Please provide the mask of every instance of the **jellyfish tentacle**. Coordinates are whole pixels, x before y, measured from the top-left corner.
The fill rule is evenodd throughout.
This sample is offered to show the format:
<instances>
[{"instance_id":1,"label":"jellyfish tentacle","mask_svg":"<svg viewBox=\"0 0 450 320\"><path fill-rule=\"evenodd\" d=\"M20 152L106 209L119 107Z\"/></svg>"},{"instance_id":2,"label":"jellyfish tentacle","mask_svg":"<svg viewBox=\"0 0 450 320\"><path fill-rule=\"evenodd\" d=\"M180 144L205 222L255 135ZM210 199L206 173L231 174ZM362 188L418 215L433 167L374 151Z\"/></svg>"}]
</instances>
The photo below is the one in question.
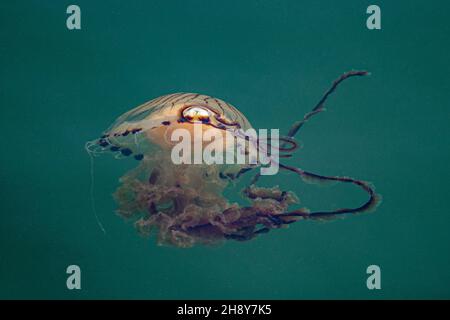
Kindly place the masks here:
<instances>
[{"instance_id":1,"label":"jellyfish tentacle","mask_svg":"<svg viewBox=\"0 0 450 320\"><path fill-rule=\"evenodd\" d=\"M283 137L279 137L279 146L277 147L277 151L280 152L292 153L299 148L299 145L295 139L291 137L287 136L281 136ZM272 148L272 145L270 141L265 141L264 143L267 148L268 149ZM262 139L258 139L257 143L258 148L261 144Z\"/></svg>"},{"instance_id":2,"label":"jellyfish tentacle","mask_svg":"<svg viewBox=\"0 0 450 320\"><path fill-rule=\"evenodd\" d=\"M95 179L94 172L94 156L90 153L88 151L88 153L90 160L90 186L89 191L90 189L90 194L91 208L98 226L105 235L106 235L106 231L98 215L98 213L96 207L95 196L94 191L95 187L94 186L95 182L94 177Z\"/></svg>"},{"instance_id":3,"label":"jellyfish tentacle","mask_svg":"<svg viewBox=\"0 0 450 320\"><path fill-rule=\"evenodd\" d=\"M332 211L321 211L305 214L305 212L289 212L276 215L279 217L300 217L310 219L321 219L328 218L347 213L358 213L367 211L376 206L379 202L380 198L375 192L371 186L366 182L347 177L329 176L318 175L301 169L285 165L279 163L280 168L297 173L306 181L327 182L338 182L355 184L369 194L369 199L361 206L354 208L344 208ZM296 143L293 138L307 121L320 112L324 111L324 104L328 98L344 80L354 76L363 76L368 75L368 71L350 71L345 73L335 80L332 85L325 93L313 109L304 116L303 119L294 123L288 133L285 140L281 139L280 151L286 151L284 152L294 151L297 147ZM253 185L257 183L260 177L260 173L257 173L249 184ZM296 221L288 221L291 223Z\"/></svg>"},{"instance_id":4,"label":"jellyfish tentacle","mask_svg":"<svg viewBox=\"0 0 450 320\"><path fill-rule=\"evenodd\" d=\"M375 192L374 188L370 186L368 182L355 179L349 177L331 176L325 176L309 172L302 169L281 164L280 163L280 168L296 173L304 179L312 179L322 181L330 181L354 184L364 190L369 195L369 199L363 204L358 207L352 208L345 208L329 211L321 211L311 212L307 215L295 213L295 212L281 214L281 216L301 216L306 219L324 219L333 217L344 214L355 214L369 211L377 206L381 200L379 195Z\"/></svg>"},{"instance_id":5,"label":"jellyfish tentacle","mask_svg":"<svg viewBox=\"0 0 450 320\"><path fill-rule=\"evenodd\" d=\"M250 186L252 185L256 185L256 184L258 181L261 175L260 171L259 173L258 171L253 177L251 180L249 184Z\"/></svg>"},{"instance_id":6,"label":"jellyfish tentacle","mask_svg":"<svg viewBox=\"0 0 450 320\"><path fill-rule=\"evenodd\" d=\"M279 145L276 150L279 158L288 158L292 157L293 153L300 147L297 141L291 137L285 136L279 138L283 145ZM264 152L268 153L268 149L271 149L272 147L271 143L267 141L265 142L265 146L267 149L263 149L261 146L262 139L258 139L252 140L251 137L245 134L238 130L227 130L236 136L234 137L240 137L252 142L259 151L263 150ZM242 175L255 169L258 166L249 166L241 169L237 174L232 177L227 177L233 180L238 178ZM251 180L254 181L250 185L255 183L259 178L258 174ZM222 175L221 178L225 179L226 177Z\"/></svg>"},{"instance_id":7,"label":"jellyfish tentacle","mask_svg":"<svg viewBox=\"0 0 450 320\"><path fill-rule=\"evenodd\" d=\"M349 71L343 74L333 82L332 86L328 89L319 101L314 107L311 111L304 115L303 119L295 122L291 127L288 133L285 137L280 138L281 142L279 148L280 151L288 152L292 152L296 150L298 146L297 142L295 142L294 137L308 120L317 114L325 110L324 105L328 98L337 88L343 81L351 77L358 76L364 76L370 73L366 71L354 71ZM258 172L252 179L250 184L254 184L258 181L261 175ZM281 155L281 158L290 157L289 155Z\"/></svg>"},{"instance_id":8,"label":"jellyfish tentacle","mask_svg":"<svg viewBox=\"0 0 450 320\"><path fill-rule=\"evenodd\" d=\"M304 115L303 119L295 122L291 127L287 135L288 137L293 138L298 132L305 123L311 118L320 112L324 111L324 105L329 96L336 90L340 83L347 79L351 77L358 76L364 76L370 74L366 71L350 71L343 74L333 82L332 86L328 89L319 101L311 111Z\"/></svg>"}]
</instances>

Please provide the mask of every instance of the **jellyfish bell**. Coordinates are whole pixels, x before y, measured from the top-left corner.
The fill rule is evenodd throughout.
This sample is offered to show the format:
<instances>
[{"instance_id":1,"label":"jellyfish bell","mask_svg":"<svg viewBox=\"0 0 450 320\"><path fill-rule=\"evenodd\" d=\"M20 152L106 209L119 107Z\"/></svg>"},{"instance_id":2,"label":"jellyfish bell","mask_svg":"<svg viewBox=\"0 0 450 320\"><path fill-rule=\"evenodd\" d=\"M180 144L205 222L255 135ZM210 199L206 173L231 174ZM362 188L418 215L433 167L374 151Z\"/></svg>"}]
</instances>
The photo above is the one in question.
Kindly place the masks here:
<instances>
[{"instance_id":1,"label":"jellyfish bell","mask_svg":"<svg viewBox=\"0 0 450 320\"><path fill-rule=\"evenodd\" d=\"M223 148L222 152L226 153L236 138L252 127L244 115L234 107L225 101L205 95L190 93L177 93L163 96L152 100L129 111L118 118L103 134L99 139L89 142L87 148L93 154L111 152L118 156L133 156L140 160L156 146L163 150L171 150L177 142L172 139L173 133L180 129L189 133L192 145L200 140L203 146L208 142L202 140L206 131L212 136L221 138L223 142ZM248 143L247 148L256 148L254 143ZM196 130L200 130L200 134L196 134Z\"/></svg>"},{"instance_id":2,"label":"jellyfish bell","mask_svg":"<svg viewBox=\"0 0 450 320\"><path fill-rule=\"evenodd\" d=\"M171 147L172 145L167 139L167 135L177 128L181 128L192 131L192 124L200 124L203 130L214 128L222 131L226 129L230 130L239 128L246 129L251 128L250 124L243 114L231 105L219 99L199 94L181 94L177 93L164 96L154 99L124 114L109 128L105 134L111 136L116 137L127 136L127 132L145 132L148 138L155 143L165 147Z\"/></svg>"}]
</instances>

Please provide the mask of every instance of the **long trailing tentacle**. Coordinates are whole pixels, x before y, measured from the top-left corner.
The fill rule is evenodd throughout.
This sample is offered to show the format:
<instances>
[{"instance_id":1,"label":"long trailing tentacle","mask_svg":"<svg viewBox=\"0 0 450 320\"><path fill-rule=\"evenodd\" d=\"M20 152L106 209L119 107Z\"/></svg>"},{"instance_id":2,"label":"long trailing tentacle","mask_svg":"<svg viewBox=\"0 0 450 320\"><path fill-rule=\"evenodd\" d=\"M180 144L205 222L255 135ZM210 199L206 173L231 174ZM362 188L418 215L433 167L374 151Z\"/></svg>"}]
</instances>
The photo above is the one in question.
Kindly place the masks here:
<instances>
[{"instance_id":1,"label":"long trailing tentacle","mask_svg":"<svg viewBox=\"0 0 450 320\"><path fill-rule=\"evenodd\" d=\"M365 76L369 74L369 72L365 71L352 70L344 73L332 83L331 87L326 91L319 101L314 107L311 111L305 114L302 120L294 122L289 131L286 137L286 141L282 141L280 145L281 150L288 148L290 143L292 144L294 137L308 120L319 113L325 110L324 107L325 103L330 95L332 94L343 81L349 78L356 76ZM253 177L250 184L256 184L260 177L260 173L256 173ZM294 148L292 151L296 150Z\"/></svg>"},{"instance_id":2,"label":"long trailing tentacle","mask_svg":"<svg viewBox=\"0 0 450 320\"><path fill-rule=\"evenodd\" d=\"M314 219L323 220L330 219L347 214L356 214L366 212L372 210L379 204L381 197L377 194L372 186L367 182L348 177L330 176L321 175L309 172L302 169L286 165L279 163L280 168L296 173L304 180L308 182L314 181L317 182L339 182L352 184L357 186L365 191L369 195L369 199L360 206L352 208L341 208L336 210L309 212L303 209L296 210L271 216L262 212L257 215L271 219L275 225L281 225L294 223L299 219ZM286 137L280 145L280 151L294 151L297 147L294 137L308 120L324 110L325 103L328 98L345 79L356 76L364 76L370 74L366 71L349 71L340 76L325 93L319 101L311 111L304 115L303 119L295 122L291 127ZM269 232L272 228L263 227L250 234L248 238L254 237L261 233ZM256 184L261 174L257 173L250 182L250 186ZM245 172L252 170L246 169Z\"/></svg>"},{"instance_id":3,"label":"long trailing tentacle","mask_svg":"<svg viewBox=\"0 0 450 320\"><path fill-rule=\"evenodd\" d=\"M369 199L363 204L358 207L352 208L345 208L329 211L321 211L311 212L305 216L304 212L300 214L295 212L280 214L283 216L289 217L300 216L306 219L324 219L336 217L336 216L349 213L355 214L369 211L375 208L380 202L381 198L367 182L348 177L330 176L325 176L316 174L297 168L280 164L280 167L298 174L305 180L330 181L354 184L364 190L369 195Z\"/></svg>"},{"instance_id":4,"label":"long trailing tentacle","mask_svg":"<svg viewBox=\"0 0 450 320\"><path fill-rule=\"evenodd\" d=\"M360 213L376 207L380 200L380 196L376 194L373 188L366 182L347 177L329 176L325 176L308 172L302 169L280 164L281 168L297 173L306 181L331 182L339 182L355 184L369 194L369 199L361 206L354 208L344 208L332 211L324 211L312 212L307 216L301 215L305 218L313 218L317 219L331 217L342 214L349 213ZM313 109L304 116L302 120L295 122L291 127L287 135L289 138L293 138L308 120L324 110L325 103L328 98L345 79L356 76L364 76L370 74L366 71L350 71L343 74L333 82L332 86L328 89ZM286 213L286 216L298 216L298 213Z\"/></svg>"},{"instance_id":5,"label":"long trailing tentacle","mask_svg":"<svg viewBox=\"0 0 450 320\"><path fill-rule=\"evenodd\" d=\"M358 76L364 76L370 74L366 71L348 71L340 76L339 78L334 81L332 85L325 93L319 101L311 111L304 115L303 119L295 122L291 127L287 135L288 137L293 138L307 121L314 116L319 113L325 110L324 107L326 101L331 94L336 90L340 83L347 79L351 77Z\"/></svg>"}]
</instances>

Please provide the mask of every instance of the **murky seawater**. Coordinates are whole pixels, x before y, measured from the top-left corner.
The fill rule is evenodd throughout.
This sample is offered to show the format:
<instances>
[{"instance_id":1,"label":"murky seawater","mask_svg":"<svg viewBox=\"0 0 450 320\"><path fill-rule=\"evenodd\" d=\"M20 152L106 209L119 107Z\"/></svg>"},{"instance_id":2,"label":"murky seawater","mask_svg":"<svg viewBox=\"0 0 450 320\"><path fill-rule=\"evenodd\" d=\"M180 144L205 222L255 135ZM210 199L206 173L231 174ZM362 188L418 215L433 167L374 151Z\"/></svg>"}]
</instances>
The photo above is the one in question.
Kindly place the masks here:
<instances>
[{"instance_id":1,"label":"murky seawater","mask_svg":"<svg viewBox=\"0 0 450 320\"><path fill-rule=\"evenodd\" d=\"M449 218L447 203L450 153L449 148L448 46L447 1L377 1L382 10L382 31L369 31L365 25L367 2L349 1L338 5L333 1L276 1L214 2L196 1L76 1L82 11L82 30L66 30L66 4L49 1L19 1L0 4L1 73L0 106L2 132L0 254L0 298L260 298L273 299L334 298L450 298ZM284 230L275 230L250 242L228 242L218 246L186 249L157 246L154 238L140 238L132 226L116 215L112 194L119 185L119 177L137 164L132 160L117 160L107 156L95 159L94 190L97 212L108 234L104 235L95 222L90 201L90 166L84 143L98 136L120 114L152 98L174 92L199 92L220 98L240 108L255 128L279 128L282 133L313 106L335 78L348 69L368 69L372 76L348 80L327 102L327 111L307 123L297 138L303 146L289 162L318 173L354 177L372 182L384 200L376 212L329 222L299 222ZM305 184L294 175L284 174L264 178L263 183L295 191L304 206L315 210L357 205L365 199L365 194L353 188L339 185L323 187ZM82 290L66 290L66 268L73 263L82 269ZM382 290L369 291L366 286L366 267L375 264L381 267ZM231 201L243 201L238 194L242 186L226 191Z\"/></svg>"}]
</instances>

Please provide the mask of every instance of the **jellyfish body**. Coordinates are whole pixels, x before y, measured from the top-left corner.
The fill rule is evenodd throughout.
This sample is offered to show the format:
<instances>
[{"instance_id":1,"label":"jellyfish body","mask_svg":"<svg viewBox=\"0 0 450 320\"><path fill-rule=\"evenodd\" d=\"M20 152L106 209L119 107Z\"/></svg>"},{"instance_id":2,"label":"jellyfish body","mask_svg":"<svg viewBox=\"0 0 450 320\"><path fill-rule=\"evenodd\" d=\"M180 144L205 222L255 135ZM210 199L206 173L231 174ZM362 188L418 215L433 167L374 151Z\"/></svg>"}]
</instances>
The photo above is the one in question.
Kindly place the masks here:
<instances>
[{"instance_id":1,"label":"jellyfish body","mask_svg":"<svg viewBox=\"0 0 450 320\"><path fill-rule=\"evenodd\" d=\"M143 235L157 234L159 244L166 244L182 247L189 247L197 243L210 244L229 239L244 241L271 230L284 227L301 219L330 219L342 214L364 212L376 206L379 200L372 187L365 182L345 177L328 177L311 173L298 168L280 164L280 168L297 174L306 181L333 181L356 184L371 196L363 205L356 208L331 211L311 212L304 208L289 210L290 206L299 202L296 196L292 191L283 191L279 187L263 188L255 186L260 175L256 174L249 185L241 192L250 204L245 206L230 202L223 194L225 188L247 172L251 172L255 165L245 164L174 164L171 158L171 151L175 143L170 137L177 128L187 130L195 140L194 127L200 127L201 131L212 130L224 139L224 152L230 140L245 136L245 132L253 127L241 112L225 101L205 95L192 93L177 93L159 97L133 109L122 115L105 131L101 137L86 144L86 150L93 155L112 153L116 158L133 157L139 161L137 167L124 175L120 180L121 184L114 195L118 206L117 212L120 216L133 221L138 232ZM279 149L285 154L280 157L291 156L296 147L294 136L308 119L321 111L326 98L337 86L343 80L351 76L347 74L347 77L337 81L317 106L299 122L295 122ZM260 148L261 143L253 137L247 138L248 142L245 148Z\"/></svg>"}]
</instances>

